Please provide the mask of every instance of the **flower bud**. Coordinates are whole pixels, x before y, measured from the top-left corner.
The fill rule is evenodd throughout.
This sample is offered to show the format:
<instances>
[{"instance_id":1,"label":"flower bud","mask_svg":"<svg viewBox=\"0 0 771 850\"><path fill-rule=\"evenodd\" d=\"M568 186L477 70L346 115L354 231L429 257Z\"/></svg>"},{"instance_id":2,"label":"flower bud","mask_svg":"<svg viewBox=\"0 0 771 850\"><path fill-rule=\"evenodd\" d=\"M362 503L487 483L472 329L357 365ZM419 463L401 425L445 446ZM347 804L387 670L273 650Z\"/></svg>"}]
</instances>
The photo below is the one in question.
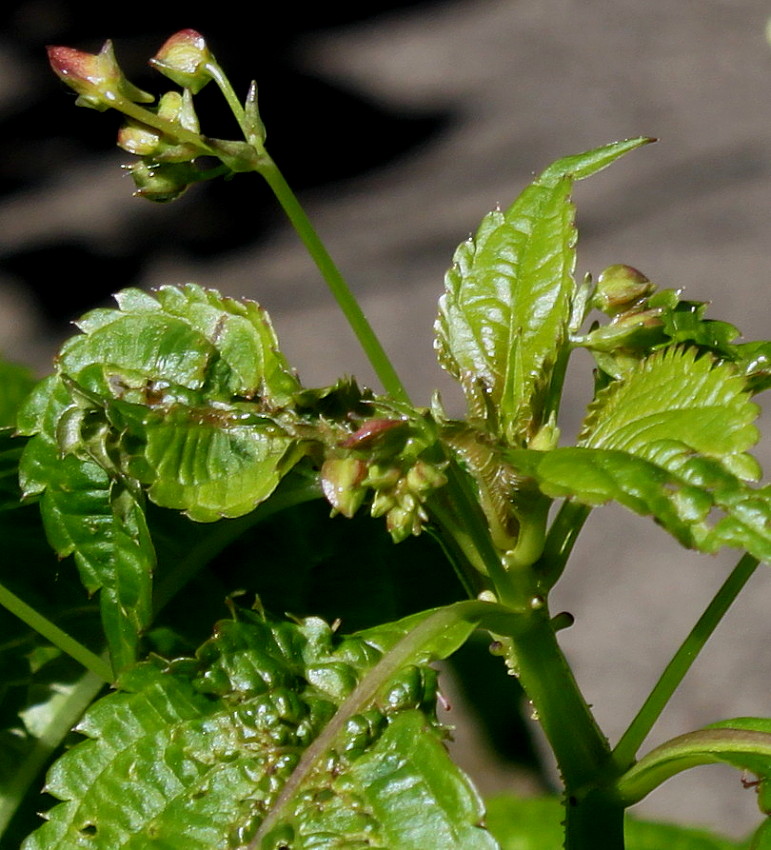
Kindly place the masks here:
<instances>
[{"instance_id":1,"label":"flower bud","mask_svg":"<svg viewBox=\"0 0 771 850\"><path fill-rule=\"evenodd\" d=\"M157 163L150 164L142 160L125 167L130 173L137 188L135 196L162 203L174 200L181 196L187 188L199 180L199 171L190 163Z\"/></svg>"},{"instance_id":2,"label":"flower bud","mask_svg":"<svg viewBox=\"0 0 771 850\"><path fill-rule=\"evenodd\" d=\"M657 289L653 283L639 271L628 265L617 264L608 267L600 274L596 291L593 298L593 306L609 316L615 316L632 308L649 296Z\"/></svg>"},{"instance_id":3,"label":"flower bud","mask_svg":"<svg viewBox=\"0 0 771 850\"><path fill-rule=\"evenodd\" d=\"M198 93L212 78L207 66L214 61L202 35L193 29L184 29L171 36L150 61L151 66L184 88L190 89L193 94Z\"/></svg>"},{"instance_id":4,"label":"flower bud","mask_svg":"<svg viewBox=\"0 0 771 850\"><path fill-rule=\"evenodd\" d=\"M111 42L107 40L98 54L93 54L62 46L48 46L47 51L51 67L60 79L79 94L76 105L89 107L102 111L114 107L120 98L141 103L149 103L155 100L153 96L139 89L129 82L118 65Z\"/></svg>"},{"instance_id":5,"label":"flower bud","mask_svg":"<svg viewBox=\"0 0 771 850\"><path fill-rule=\"evenodd\" d=\"M349 518L354 515L363 502L366 491L362 484L366 471L366 466L364 462L355 458L347 457L333 457L324 461L321 471L321 478L322 488L325 496L335 511Z\"/></svg>"},{"instance_id":6,"label":"flower bud","mask_svg":"<svg viewBox=\"0 0 771 850\"><path fill-rule=\"evenodd\" d=\"M150 157L159 162L189 162L201 152L193 144L174 144L166 139L161 131L137 121L130 120L119 130L117 143L123 149L137 156ZM159 102L157 113L160 117L177 124L184 129L199 133L199 124L189 89L182 94L176 91L165 93Z\"/></svg>"}]
</instances>

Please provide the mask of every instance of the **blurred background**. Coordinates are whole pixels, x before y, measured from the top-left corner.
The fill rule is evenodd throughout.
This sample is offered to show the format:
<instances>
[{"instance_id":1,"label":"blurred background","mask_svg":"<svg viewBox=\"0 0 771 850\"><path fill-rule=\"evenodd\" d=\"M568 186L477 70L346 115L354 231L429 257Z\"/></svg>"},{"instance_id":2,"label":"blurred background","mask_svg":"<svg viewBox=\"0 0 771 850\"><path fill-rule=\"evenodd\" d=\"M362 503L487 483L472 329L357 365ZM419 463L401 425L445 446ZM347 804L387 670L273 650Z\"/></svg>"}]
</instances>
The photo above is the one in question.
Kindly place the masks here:
<instances>
[{"instance_id":1,"label":"blurred background","mask_svg":"<svg viewBox=\"0 0 771 850\"><path fill-rule=\"evenodd\" d=\"M113 146L119 118L73 107L74 98L47 69L44 45L63 44L93 51L111 37L124 70L142 89L165 90L144 63L173 31L190 26L203 32L240 93L257 79L270 150L293 184L416 399L424 402L438 386L453 407L455 396L434 361L431 330L444 272L455 249L491 207L508 205L529 179L555 158L629 136L650 135L661 139L577 187L580 276L620 261L636 266L661 286L685 289L687 298L712 301L711 315L737 324L747 339L769 336L768 272L771 255L771 51L765 37L771 5L753 0L437 0L433 2L378 0L356 7L340 3L258 6L229 19L180 13L177 4L154 3L151 10L94 12L88 4L30 0L2 3L0 34L0 352L45 373L72 319L129 284L147 287L190 280L262 302L273 315L283 348L307 385L326 384L351 371L367 384L375 381L308 258L257 176L195 188L174 205L158 206L131 197L133 186L119 165L131 158ZM593 515L572 567L554 593L554 611L568 609L577 619L561 640L603 728L617 739L736 558L689 556L645 520L605 507ZM651 736L650 745L720 718L771 713L771 576L761 570L730 614ZM640 815L701 823L740 836L758 820L754 794L729 770L712 766L674 780L638 807ZM510 783L509 769L468 732L458 730L468 768L486 793ZM207 134L235 138L235 128L207 89L196 100ZM570 376L567 434L576 428L590 390L589 376L578 369ZM769 466L769 445L760 444L760 458ZM457 705L447 721L462 723Z\"/></svg>"}]
</instances>

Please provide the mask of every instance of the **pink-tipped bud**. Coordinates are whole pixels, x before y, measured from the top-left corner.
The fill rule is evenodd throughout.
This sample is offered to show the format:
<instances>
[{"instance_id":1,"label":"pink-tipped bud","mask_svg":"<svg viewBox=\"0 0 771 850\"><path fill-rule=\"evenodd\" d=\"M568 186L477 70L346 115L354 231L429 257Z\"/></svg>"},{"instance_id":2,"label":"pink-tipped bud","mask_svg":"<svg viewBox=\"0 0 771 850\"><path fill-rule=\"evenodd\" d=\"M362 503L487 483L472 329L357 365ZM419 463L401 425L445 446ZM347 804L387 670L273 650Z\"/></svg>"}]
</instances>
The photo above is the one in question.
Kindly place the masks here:
<instances>
[{"instance_id":1,"label":"pink-tipped bud","mask_svg":"<svg viewBox=\"0 0 771 850\"><path fill-rule=\"evenodd\" d=\"M200 91L212 78L207 66L213 62L213 58L202 35L193 29L183 29L170 37L150 61L151 66L181 86L190 89L194 94Z\"/></svg>"},{"instance_id":2,"label":"pink-tipped bud","mask_svg":"<svg viewBox=\"0 0 771 850\"><path fill-rule=\"evenodd\" d=\"M115 106L117 101L122 98L135 102L149 103L155 100L153 96L139 89L128 81L117 62L111 42L107 40L98 54L93 54L62 46L48 46L47 51L50 64L56 75L79 95L76 104L103 111Z\"/></svg>"}]
</instances>

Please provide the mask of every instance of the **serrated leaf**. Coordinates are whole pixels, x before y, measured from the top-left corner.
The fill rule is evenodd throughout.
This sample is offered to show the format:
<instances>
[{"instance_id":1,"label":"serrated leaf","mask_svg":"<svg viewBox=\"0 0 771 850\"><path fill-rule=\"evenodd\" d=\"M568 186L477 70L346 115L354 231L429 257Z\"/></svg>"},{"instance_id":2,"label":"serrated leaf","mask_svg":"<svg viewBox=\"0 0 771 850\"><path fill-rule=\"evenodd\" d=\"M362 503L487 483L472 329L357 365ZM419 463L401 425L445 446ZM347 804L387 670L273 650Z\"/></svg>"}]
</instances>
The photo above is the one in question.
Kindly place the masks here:
<instances>
[{"instance_id":1,"label":"serrated leaf","mask_svg":"<svg viewBox=\"0 0 771 850\"><path fill-rule=\"evenodd\" d=\"M71 455L61 458L54 445L39 434L29 442L22 459L23 481L45 481L40 501L40 508L48 540L60 557L73 555L83 583L91 594L99 589L103 626L109 645L114 669L119 670L136 661L140 636L150 622L152 611L152 574L155 562L154 551L141 507L131 493L109 477L105 471L94 463L81 460Z\"/></svg>"},{"instance_id":2,"label":"serrated leaf","mask_svg":"<svg viewBox=\"0 0 771 850\"><path fill-rule=\"evenodd\" d=\"M83 584L92 593L99 590L103 625L110 649L114 669L119 670L136 660L140 635L150 621L152 606L152 578L155 556L142 509L133 493L96 463L70 454L62 457L56 438L60 419L73 401L66 387L56 376L44 381L33 391L19 417L19 429L33 436L26 445L20 464L20 483L25 496L39 496L41 514L48 541L60 557L73 555Z\"/></svg>"},{"instance_id":3,"label":"serrated leaf","mask_svg":"<svg viewBox=\"0 0 771 850\"><path fill-rule=\"evenodd\" d=\"M157 405L164 395L173 397L174 386L205 393L207 399L258 398L269 407L285 405L299 388L299 383L278 348L278 342L268 316L256 302L239 302L193 284L161 287L154 296L137 290L126 290L115 296L120 310L98 309L87 314L77 322L84 334L69 340L63 347L58 360L59 371L78 380L89 366L98 366L104 373L104 382L118 392L123 378L127 377L126 388L143 389Z\"/></svg>"},{"instance_id":4,"label":"serrated leaf","mask_svg":"<svg viewBox=\"0 0 771 850\"><path fill-rule=\"evenodd\" d=\"M93 850L155 846L191 850L230 846L247 847L290 845L297 850L328 846L423 850L440 834L443 847L494 850L496 843L480 826L482 806L464 776L449 762L433 712L435 689L432 672L422 667L386 663L381 644L399 657L400 636L413 629L395 624L381 634L376 630L339 639L321 620L311 619L298 623L274 622L244 612L238 620L223 621L193 659L180 659L168 665L159 658L139 665L121 680L123 690L94 704L78 728L90 738L63 755L50 771L47 789L64 801L48 813L49 820L24 843L24 850L75 850L86 842ZM429 634L417 647L428 657L449 649L449 642L431 649L433 637ZM263 844L256 831L270 814L270 828ZM456 643L470 627L457 628Z\"/></svg>"},{"instance_id":5,"label":"serrated leaf","mask_svg":"<svg viewBox=\"0 0 771 850\"><path fill-rule=\"evenodd\" d=\"M575 288L572 273L575 264L573 210L569 197L574 179L585 178L646 140L631 140L558 161L520 195L507 212L494 211L485 217L475 237L460 245L446 279L446 290L440 301L436 332L436 343L440 364L462 383L473 416L489 416L494 408L498 421L490 424L512 445L523 444L540 426L552 369L564 348Z\"/></svg>"},{"instance_id":6,"label":"serrated leaf","mask_svg":"<svg viewBox=\"0 0 771 850\"><path fill-rule=\"evenodd\" d=\"M143 484L149 485L148 495L157 505L183 510L195 521L208 522L225 517L237 517L248 513L271 494L285 473L299 457L291 452L294 441L272 423L225 409L206 410L176 406L163 415L151 415L140 430L134 429L131 436L142 440L142 464L129 463L129 468Z\"/></svg>"},{"instance_id":7,"label":"serrated leaf","mask_svg":"<svg viewBox=\"0 0 771 850\"><path fill-rule=\"evenodd\" d=\"M232 394L251 398L259 394L275 405L285 405L299 388L299 383L278 347L278 341L267 313L256 302L248 300L240 301L222 296L213 290L207 290L197 285L189 284L183 287L161 287L155 295L166 313L180 317L201 333L214 345L220 356L230 369L228 388Z\"/></svg>"},{"instance_id":8,"label":"serrated leaf","mask_svg":"<svg viewBox=\"0 0 771 850\"><path fill-rule=\"evenodd\" d=\"M549 452L514 450L507 453L507 457L520 472L533 478L543 493L553 498L570 498L592 507L614 500L641 515L649 515L684 545L712 554L724 546L742 548L760 560L771 561L771 487L752 488L728 471L717 460L693 455L683 444L662 441L650 461L621 451L575 447L560 448Z\"/></svg>"},{"instance_id":9,"label":"serrated leaf","mask_svg":"<svg viewBox=\"0 0 771 850\"><path fill-rule=\"evenodd\" d=\"M699 356L695 349L677 347L655 353L646 359L623 380L615 381L598 394L591 406L579 437L579 445L592 448L619 450L661 463L659 447L662 443L679 443L694 452L719 459L726 468L741 478L752 479L759 477L760 470L756 461L744 452L758 440L758 431L753 424L759 410L750 400L743 377L729 364L715 361L710 355Z\"/></svg>"}]
</instances>

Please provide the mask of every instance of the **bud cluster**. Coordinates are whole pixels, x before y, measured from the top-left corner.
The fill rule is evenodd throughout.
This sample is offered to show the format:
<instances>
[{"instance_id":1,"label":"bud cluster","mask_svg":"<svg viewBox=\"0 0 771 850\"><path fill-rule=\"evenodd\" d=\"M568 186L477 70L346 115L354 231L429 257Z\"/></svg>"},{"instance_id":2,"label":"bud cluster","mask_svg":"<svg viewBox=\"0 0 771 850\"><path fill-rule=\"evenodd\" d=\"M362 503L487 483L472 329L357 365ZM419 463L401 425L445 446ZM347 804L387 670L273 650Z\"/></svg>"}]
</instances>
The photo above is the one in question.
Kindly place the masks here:
<instances>
[{"instance_id":1,"label":"bud cluster","mask_svg":"<svg viewBox=\"0 0 771 850\"><path fill-rule=\"evenodd\" d=\"M260 126L254 86L250 91L244 111L249 113L250 144L218 142L202 136L192 99L211 79L229 87L202 35L191 29L184 29L171 36L150 61L150 65L182 88L182 92L170 91L162 96L154 109L138 106L154 102L153 96L137 88L128 80L117 62L111 42L107 41L98 54L92 54L66 47L48 47L49 62L59 78L78 93L76 104L100 110L115 109L127 116L127 122L118 133L118 146L141 159L126 167L133 179L139 196L162 202L176 199L192 184L219 174L242 170L254 170L255 153L251 146L265 137L253 129ZM195 160L203 155L221 159L222 167L205 171L198 167Z\"/></svg>"},{"instance_id":2,"label":"bud cluster","mask_svg":"<svg viewBox=\"0 0 771 850\"><path fill-rule=\"evenodd\" d=\"M370 420L336 447L324 461L321 471L322 489L335 512L351 518L370 496L370 512L373 517L385 516L388 530L396 543L420 533L428 519L424 504L432 492L447 482L443 469L446 463L433 458L435 439L427 422L383 418Z\"/></svg>"},{"instance_id":3,"label":"bud cluster","mask_svg":"<svg viewBox=\"0 0 771 850\"><path fill-rule=\"evenodd\" d=\"M609 267L600 274L590 305L611 318L607 325L596 324L588 334L575 338L574 342L591 350L603 371L615 377L620 377L629 367L634 365L657 344L666 341L662 316L667 306L663 303L656 303L657 286L638 270L628 265L618 264Z\"/></svg>"}]
</instances>

